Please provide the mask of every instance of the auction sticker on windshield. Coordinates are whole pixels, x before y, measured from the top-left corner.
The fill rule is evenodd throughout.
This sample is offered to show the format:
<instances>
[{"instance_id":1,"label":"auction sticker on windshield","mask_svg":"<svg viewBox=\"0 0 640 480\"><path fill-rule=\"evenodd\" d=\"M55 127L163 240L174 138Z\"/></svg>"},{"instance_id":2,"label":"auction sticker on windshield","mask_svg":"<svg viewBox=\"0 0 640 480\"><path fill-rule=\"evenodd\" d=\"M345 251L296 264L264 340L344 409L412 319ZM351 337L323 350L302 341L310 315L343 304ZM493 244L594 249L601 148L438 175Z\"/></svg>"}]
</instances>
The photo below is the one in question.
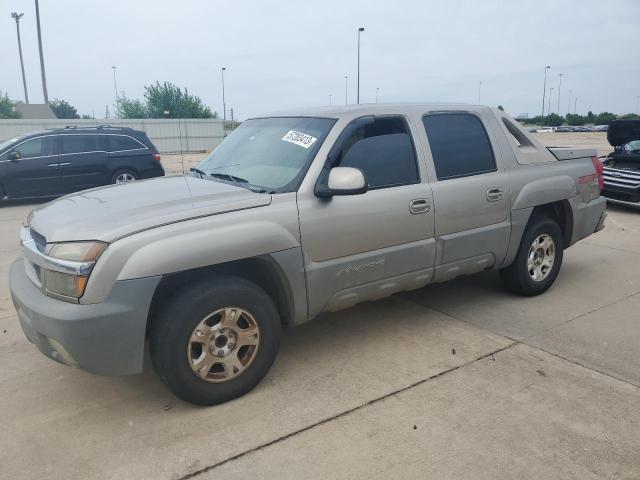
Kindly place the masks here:
<instances>
[{"instance_id":1,"label":"auction sticker on windshield","mask_svg":"<svg viewBox=\"0 0 640 480\"><path fill-rule=\"evenodd\" d=\"M310 147L317 139L317 138L307 134L298 131L290 130L282 137L283 141L295 144L302 147L306 149Z\"/></svg>"}]
</instances>

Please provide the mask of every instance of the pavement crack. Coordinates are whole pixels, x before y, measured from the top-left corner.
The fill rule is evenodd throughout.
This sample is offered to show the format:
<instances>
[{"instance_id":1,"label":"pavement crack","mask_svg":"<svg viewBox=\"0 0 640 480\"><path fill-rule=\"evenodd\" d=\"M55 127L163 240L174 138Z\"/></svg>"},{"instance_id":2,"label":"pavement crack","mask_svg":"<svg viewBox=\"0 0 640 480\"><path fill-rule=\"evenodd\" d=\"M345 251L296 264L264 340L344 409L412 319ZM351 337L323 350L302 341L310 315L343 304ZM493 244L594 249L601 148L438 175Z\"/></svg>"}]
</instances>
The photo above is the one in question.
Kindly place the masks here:
<instances>
[{"instance_id":1,"label":"pavement crack","mask_svg":"<svg viewBox=\"0 0 640 480\"><path fill-rule=\"evenodd\" d=\"M427 382L439 378L462 368L491 357L498 353L502 352L520 343L514 340L514 342L482 355L473 359L430 376L370 400L366 402L311 424L239 453L213 464L201 468L178 478L178 480L186 480L211 471L221 466L258 451L320 426L351 414L367 407L414 388Z\"/></svg>"}]
</instances>

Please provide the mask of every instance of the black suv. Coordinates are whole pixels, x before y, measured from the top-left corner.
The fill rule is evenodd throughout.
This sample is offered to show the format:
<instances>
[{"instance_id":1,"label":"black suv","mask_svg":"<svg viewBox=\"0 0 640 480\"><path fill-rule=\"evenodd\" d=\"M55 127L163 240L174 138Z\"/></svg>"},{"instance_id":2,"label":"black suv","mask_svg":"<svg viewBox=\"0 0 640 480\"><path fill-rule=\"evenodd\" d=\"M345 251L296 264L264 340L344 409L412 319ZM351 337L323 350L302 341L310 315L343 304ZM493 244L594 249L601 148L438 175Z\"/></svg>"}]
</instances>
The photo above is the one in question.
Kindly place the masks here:
<instances>
[{"instance_id":1,"label":"black suv","mask_svg":"<svg viewBox=\"0 0 640 480\"><path fill-rule=\"evenodd\" d=\"M93 128L82 128L70 127L49 130L23 135L0 144L0 198L24 198L57 196L99 186L161 176L165 173L160 161L160 155L145 133L137 130L105 125Z\"/></svg>"}]
</instances>

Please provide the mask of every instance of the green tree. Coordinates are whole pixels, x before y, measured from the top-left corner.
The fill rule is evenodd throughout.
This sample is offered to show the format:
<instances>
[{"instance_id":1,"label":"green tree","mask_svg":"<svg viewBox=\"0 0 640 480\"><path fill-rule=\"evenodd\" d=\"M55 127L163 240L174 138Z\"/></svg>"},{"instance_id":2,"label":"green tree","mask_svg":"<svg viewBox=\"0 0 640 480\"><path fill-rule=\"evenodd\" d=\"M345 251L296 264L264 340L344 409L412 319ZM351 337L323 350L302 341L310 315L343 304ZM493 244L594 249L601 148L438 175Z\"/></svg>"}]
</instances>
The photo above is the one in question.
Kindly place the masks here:
<instances>
[{"instance_id":1,"label":"green tree","mask_svg":"<svg viewBox=\"0 0 640 480\"><path fill-rule=\"evenodd\" d=\"M80 118L75 107L74 107L65 100L57 99L53 99L49 104L53 112L58 119L76 119Z\"/></svg>"},{"instance_id":2,"label":"green tree","mask_svg":"<svg viewBox=\"0 0 640 480\"><path fill-rule=\"evenodd\" d=\"M633 113L629 113L620 116L619 119L625 120L640 119L640 115Z\"/></svg>"},{"instance_id":3,"label":"green tree","mask_svg":"<svg viewBox=\"0 0 640 480\"><path fill-rule=\"evenodd\" d=\"M610 112L602 112L597 115L596 115L594 119L594 123L598 125L602 125L609 124L609 123L617 118L617 115L614 114Z\"/></svg>"},{"instance_id":4,"label":"green tree","mask_svg":"<svg viewBox=\"0 0 640 480\"><path fill-rule=\"evenodd\" d=\"M573 126L581 126L585 124L586 123L586 119L582 115L570 113L566 115L566 121L568 125Z\"/></svg>"},{"instance_id":5,"label":"green tree","mask_svg":"<svg viewBox=\"0 0 640 480\"><path fill-rule=\"evenodd\" d=\"M169 82L159 83L157 81L155 85L145 86L145 92L144 96L146 104L146 109L149 118L215 118L218 116L210 108L203 104L200 98L189 94L186 88L183 90Z\"/></svg>"},{"instance_id":6,"label":"green tree","mask_svg":"<svg viewBox=\"0 0 640 480\"><path fill-rule=\"evenodd\" d=\"M15 104L11 101L6 93L3 96L0 90L0 118L5 119L13 119L21 117L20 113L15 111L14 108Z\"/></svg>"},{"instance_id":7,"label":"green tree","mask_svg":"<svg viewBox=\"0 0 640 480\"><path fill-rule=\"evenodd\" d=\"M550 113L552 114L546 116L545 118L544 125L551 126L561 126L564 122L564 118L554 113Z\"/></svg>"},{"instance_id":8,"label":"green tree","mask_svg":"<svg viewBox=\"0 0 640 480\"><path fill-rule=\"evenodd\" d=\"M129 99L123 96L120 100L118 105L119 115L120 118L131 119L135 119L148 118L148 113L146 105L142 101Z\"/></svg>"},{"instance_id":9,"label":"green tree","mask_svg":"<svg viewBox=\"0 0 640 480\"><path fill-rule=\"evenodd\" d=\"M82 114L81 117L81 119L95 119L95 117L91 115L87 114Z\"/></svg>"},{"instance_id":10,"label":"green tree","mask_svg":"<svg viewBox=\"0 0 640 480\"><path fill-rule=\"evenodd\" d=\"M595 122L595 116L592 111L588 111L588 112L585 118L585 122L587 123L594 124Z\"/></svg>"}]
</instances>

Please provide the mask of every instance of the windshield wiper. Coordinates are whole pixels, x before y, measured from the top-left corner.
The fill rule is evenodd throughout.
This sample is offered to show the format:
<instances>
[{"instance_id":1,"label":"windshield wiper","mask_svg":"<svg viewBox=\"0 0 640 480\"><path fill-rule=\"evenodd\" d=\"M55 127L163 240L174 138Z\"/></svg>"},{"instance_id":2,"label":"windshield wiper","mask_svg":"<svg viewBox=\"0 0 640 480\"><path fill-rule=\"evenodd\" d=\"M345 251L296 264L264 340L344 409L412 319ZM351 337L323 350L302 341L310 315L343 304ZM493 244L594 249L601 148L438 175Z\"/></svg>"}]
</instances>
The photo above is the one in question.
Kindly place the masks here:
<instances>
[{"instance_id":1,"label":"windshield wiper","mask_svg":"<svg viewBox=\"0 0 640 480\"><path fill-rule=\"evenodd\" d=\"M211 173L209 174L211 177L223 179L231 181L235 183L249 183L248 180L235 176L231 175L227 173Z\"/></svg>"},{"instance_id":2,"label":"windshield wiper","mask_svg":"<svg viewBox=\"0 0 640 480\"><path fill-rule=\"evenodd\" d=\"M199 174L201 178L202 178L207 175L205 172L195 167L191 167L190 170L192 172Z\"/></svg>"}]
</instances>

